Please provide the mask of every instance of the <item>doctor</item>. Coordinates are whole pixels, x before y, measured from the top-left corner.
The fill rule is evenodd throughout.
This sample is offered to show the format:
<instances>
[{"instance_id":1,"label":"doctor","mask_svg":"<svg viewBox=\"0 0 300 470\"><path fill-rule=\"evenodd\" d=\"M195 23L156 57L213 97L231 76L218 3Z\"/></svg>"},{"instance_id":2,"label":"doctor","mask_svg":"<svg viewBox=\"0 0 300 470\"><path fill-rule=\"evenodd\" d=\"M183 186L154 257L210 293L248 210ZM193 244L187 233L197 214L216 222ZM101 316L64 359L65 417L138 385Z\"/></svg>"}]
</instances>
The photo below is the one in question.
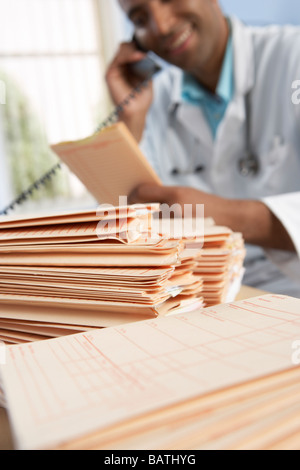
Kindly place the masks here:
<instances>
[{"instance_id":1,"label":"doctor","mask_svg":"<svg viewBox=\"0 0 300 470\"><path fill-rule=\"evenodd\" d=\"M245 283L266 290L300 297L300 106L295 99L295 86L300 78L300 28L274 26L262 28L247 27L234 18L225 18L216 0L118 0L121 6L134 26L136 39L143 49L154 52L172 66L157 75L125 109L120 117L126 124L139 142L144 152L163 182L164 187L141 185L131 196L131 203L155 201L170 204L205 204L205 217L212 217L218 225L225 225L237 232L242 232L248 247ZM121 102L139 80L127 65L140 60L146 56L132 43L123 43L106 73L108 87L115 104Z\"/></svg>"}]
</instances>

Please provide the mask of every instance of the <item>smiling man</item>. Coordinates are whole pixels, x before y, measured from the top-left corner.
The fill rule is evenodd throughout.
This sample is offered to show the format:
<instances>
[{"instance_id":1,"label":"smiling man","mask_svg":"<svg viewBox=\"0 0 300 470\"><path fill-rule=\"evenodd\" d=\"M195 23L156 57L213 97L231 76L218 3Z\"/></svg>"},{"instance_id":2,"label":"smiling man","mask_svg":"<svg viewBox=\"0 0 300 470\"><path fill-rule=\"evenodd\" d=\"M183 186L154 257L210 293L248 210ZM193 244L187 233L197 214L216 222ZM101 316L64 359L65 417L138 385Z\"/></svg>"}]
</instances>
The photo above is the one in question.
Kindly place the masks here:
<instances>
[{"instance_id":1,"label":"smiling man","mask_svg":"<svg viewBox=\"0 0 300 470\"><path fill-rule=\"evenodd\" d=\"M124 110L120 117L128 126L163 182L164 186L140 186L131 196L131 202L158 202L170 204L204 204L206 217L213 217L217 224L226 225L243 234L248 247L246 283L271 291L300 296L300 107L292 103L292 85L300 76L300 29L292 26L257 28L247 27L234 18L225 18L217 0L119 0L120 6L134 25L135 41L122 44L107 71L107 83L115 104L123 100L140 80L129 66L145 57L145 51L152 51L170 65L153 80Z\"/></svg>"}]
</instances>

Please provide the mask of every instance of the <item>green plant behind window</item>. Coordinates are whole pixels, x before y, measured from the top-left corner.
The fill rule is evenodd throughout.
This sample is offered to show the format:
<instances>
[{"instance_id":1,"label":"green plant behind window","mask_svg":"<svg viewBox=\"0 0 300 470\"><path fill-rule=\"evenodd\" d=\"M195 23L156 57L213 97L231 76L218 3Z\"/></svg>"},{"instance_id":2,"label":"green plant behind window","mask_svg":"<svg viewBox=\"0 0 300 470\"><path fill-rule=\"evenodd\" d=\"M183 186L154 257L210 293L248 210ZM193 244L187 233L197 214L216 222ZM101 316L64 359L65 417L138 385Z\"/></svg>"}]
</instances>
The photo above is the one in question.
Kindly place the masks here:
<instances>
[{"instance_id":1,"label":"green plant behind window","mask_svg":"<svg viewBox=\"0 0 300 470\"><path fill-rule=\"evenodd\" d=\"M0 130L4 135L6 156L10 173L10 180L12 183L12 189L13 197L16 197L25 190L58 162L57 158L50 149L40 123L31 108L29 101L18 85L4 73L0 71L0 79L5 84L6 92L6 103L1 108L3 115L4 129ZM40 189L32 194L32 199L36 201L43 199L51 199L58 196L68 196L69 190L67 175L64 171L60 171Z\"/></svg>"}]
</instances>

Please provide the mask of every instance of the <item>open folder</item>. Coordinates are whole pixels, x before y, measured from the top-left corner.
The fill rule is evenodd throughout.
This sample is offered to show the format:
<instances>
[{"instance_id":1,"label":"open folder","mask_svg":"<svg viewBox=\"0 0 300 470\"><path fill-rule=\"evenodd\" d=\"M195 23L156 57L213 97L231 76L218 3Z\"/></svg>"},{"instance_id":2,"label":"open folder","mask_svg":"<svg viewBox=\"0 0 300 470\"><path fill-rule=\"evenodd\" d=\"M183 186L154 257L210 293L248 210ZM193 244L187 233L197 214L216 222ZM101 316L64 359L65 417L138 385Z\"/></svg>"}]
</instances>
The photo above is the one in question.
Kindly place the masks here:
<instances>
[{"instance_id":1,"label":"open folder","mask_svg":"<svg viewBox=\"0 0 300 470\"><path fill-rule=\"evenodd\" d=\"M119 122L85 139L72 142L65 142L54 145L51 148L59 157L81 181L100 204L107 203L117 206L119 204L119 196L126 197L138 186L145 183L154 184L161 184L161 181L153 169L140 149L138 144L124 123Z\"/></svg>"},{"instance_id":2,"label":"open folder","mask_svg":"<svg viewBox=\"0 0 300 470\"><path fill-rule=\"evenodd\" d=\"M58 448L81 449L203 449L282 448L299 444L300 407L299 403L300 373L295 361L299 356L300 300L276 295L268 295L244 301L220 305L180 315L165 317L28 344L7 347L6 364L0 367L1 380L17 449L51 449Z\"/></svg>"}]
</instances>

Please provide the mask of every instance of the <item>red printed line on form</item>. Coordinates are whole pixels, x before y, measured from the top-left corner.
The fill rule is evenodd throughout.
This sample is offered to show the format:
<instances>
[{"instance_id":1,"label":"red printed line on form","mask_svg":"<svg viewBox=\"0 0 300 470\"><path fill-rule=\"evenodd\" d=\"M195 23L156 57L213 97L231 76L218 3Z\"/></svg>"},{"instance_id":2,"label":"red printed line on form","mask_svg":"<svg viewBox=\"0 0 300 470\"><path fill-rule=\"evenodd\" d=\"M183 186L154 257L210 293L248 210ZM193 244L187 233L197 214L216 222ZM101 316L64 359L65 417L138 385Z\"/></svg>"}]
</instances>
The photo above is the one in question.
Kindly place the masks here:
<instances>
[{"instance_id":1,"label":"red printed line on form","mask_svg":"<svg viewBox=\"0 0 300 470\"><path fill-rule=\"evenodd\" d=\"M134 383L139 388L141 388L141 386L138 381L134 380L134 378L127 374L101 351L100 349L96 347L94 343L85 335L83 335L83 336L88 343L97 351L99 355L105 359L113 368L113 369L119 373L124 380L124 378Z\"/></svg>"},{"instance_id":2,"label":"red printed line on form","mask_svg":"<svg viewBox=\"0 0 300 470\"><path fill-rule=\"evenodd\" d=\"M43 410L45 414L48 412L48 417L50 409L48 404L37 381L34 373L30 367L28 362L25 357L25 352L24 354L22 346L19 350L21 354L22 358L22 366L18 367L20 359L15 359L15 365L18 372L18 377L23 386L23 391L26 396L27 394L27 401L32 411L32 416L36 423L40 423L44 420L42 420L38 416L39 413L32 398L32 394L31 394L23 377L23 372L27 377L29 376L32 382L35 386L35 388L41 401L44 406ZM29 350L29 354L33 355L32 351L28 348L24 347ZM25 374L25 369L27 371Z\"/></svg>"},{"instance_id":3,"label":"red printed line on form","mask_svg":"<svg viewBox=\"0 0 300 470\"><path fill-rule=\"evenodd\" d=\"M287 314L294 316L297 318L300 318L300 315L289 312L285 310L282 310L276 309L272 307L255 304L251 302L247 301L242 302L246 305L259 307L260 308L267 309L275 312Z\"/></svg>"},{"instance_id":4,"label":"red printed line on form","mask_svg":"<svg viewBox=\"0 0 300 470\"><path fill-rule=\"evenodd\" d=\"M176 361L178 365L175 367L175 359L171 356L175 353L177 353L188 350L187 349L193 350L196 348L188 346L183 343L179 343L177 339L166 333L161 330L157 330L161 333L164 333L179 344L181 344L184 346L182 350L173 351L165 354L162 358L161 355L153 355L130 339L123 333L119 330L115 330L124 337L135 346L148 355L148 359L144 361L137 361L142 363L150 359L158 361L166 366L165 359L170 356L172 357L172 366L169 368L173 371L179 373L182 377L186 377L190 379L199 384L206 384L206 381L201 380L186 372L183 368L182 364L177 359ZM146 325L150 327L156 329L156 326L153 326L151 323L156 323L152 321ZM155 374L163 376L163 373L159 374ZM136 361L131 364L136 364ZM131 365L128 362L127 365Z\"/></svg>"},{"instance_id":5,"label":"red printed line on form","mask_svg":"<svg viewBox=\"0 0 300 470\"><path fill-rule=\"evenodd\" d=\"M245 308L240 305L228 304L229 308L236 310L243 310L247 311L256 315L262 316L267 318L271 318L279 321L283 321L283 319L275 316L269 315ZM292 323L295 321L293 320L284 320L287 322ZM251 304L254 305L257 307L259 307L264 308L261 306L257 306L259 305ZM280 312L288 314L290 312Z\"/></svg>"}]
</instances>

